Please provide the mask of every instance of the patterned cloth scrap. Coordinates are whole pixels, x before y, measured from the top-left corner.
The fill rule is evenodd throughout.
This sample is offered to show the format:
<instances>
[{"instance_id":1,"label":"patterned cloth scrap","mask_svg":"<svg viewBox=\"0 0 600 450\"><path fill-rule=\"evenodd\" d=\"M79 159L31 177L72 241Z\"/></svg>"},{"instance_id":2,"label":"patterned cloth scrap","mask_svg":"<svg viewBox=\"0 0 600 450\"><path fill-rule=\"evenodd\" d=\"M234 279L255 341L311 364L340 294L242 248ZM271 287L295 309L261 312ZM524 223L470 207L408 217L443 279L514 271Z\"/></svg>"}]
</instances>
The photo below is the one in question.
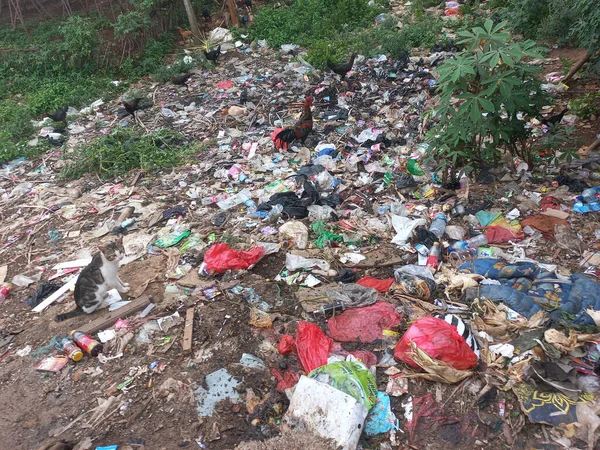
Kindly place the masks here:
<instances>
[{"instance_id":1,"label":"patterned cloth scrap","mask_svg":"<svg viewBox=\"0 0 600 450\"><path fill-rule=\"evenodd\" d=\"M558 280L556 275L531 262L508 263L502 260L493 258L480 258L470 262L466 262L459 267L460 272L480 274L501 284L481 284L479 288L479 296L495 302L502 302L523 316L529 318L542 309L549 311L550 316L555 322L569 326L596 327L593 318L585 311L589 309L600 311L600 284L582 273L574 273L567 282Z\"/></svg>"}]
</instances>

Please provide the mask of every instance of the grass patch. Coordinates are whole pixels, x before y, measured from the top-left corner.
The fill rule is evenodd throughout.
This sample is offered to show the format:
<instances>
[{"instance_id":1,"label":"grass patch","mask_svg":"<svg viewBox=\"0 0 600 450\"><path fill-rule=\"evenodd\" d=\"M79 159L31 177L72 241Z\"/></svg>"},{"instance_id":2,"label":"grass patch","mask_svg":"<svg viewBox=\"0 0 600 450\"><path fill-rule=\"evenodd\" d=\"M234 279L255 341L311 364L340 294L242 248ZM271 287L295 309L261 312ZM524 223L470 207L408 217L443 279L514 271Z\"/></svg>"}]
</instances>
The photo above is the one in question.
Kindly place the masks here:
<instances>
[{"instance_id":1,"label":"grass patch","mask_svg":"<svg viewBox=\"0 0 600 450\"><path fill-rule=\"evenodd\" d=\"M61 173L61 179L72 179L79 178L85 174L96 174L106 178L125 174L133 169L139 168L148 172L153 170L173 167L184 164L192 159L203 150L203 146L194 145L183 135L170 130L163 129L143 135L134 130L121 128L108 135L102 136L89 143L78 148L72 153L64 156L71 161L66 165Z\"/></svg>"},{"instance_id":2,"label":"grass patch","mask_svg":"<svg viewBox=\"0 0 600 450\"><path fill-rule=\"evenodd\" d=\"M38 145L34 146L29 146L25 143L16 143L10 140L5 131L0 131L0 164L4 164L21 157L30 160L35 158L51 149L56 149L53 147L44 140L40 139Z\"/></svg>"}]
</instances>

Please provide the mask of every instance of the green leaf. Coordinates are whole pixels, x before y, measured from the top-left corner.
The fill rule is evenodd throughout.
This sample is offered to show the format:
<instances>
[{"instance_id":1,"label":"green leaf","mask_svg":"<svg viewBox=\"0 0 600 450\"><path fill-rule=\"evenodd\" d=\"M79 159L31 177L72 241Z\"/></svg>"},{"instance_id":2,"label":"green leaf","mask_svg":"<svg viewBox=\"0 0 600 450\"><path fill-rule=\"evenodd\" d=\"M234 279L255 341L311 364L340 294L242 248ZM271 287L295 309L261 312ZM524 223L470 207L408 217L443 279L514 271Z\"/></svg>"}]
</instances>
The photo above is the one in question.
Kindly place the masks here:
<instances>
[{"instance_id":1,"label":"green leaf","mask_svg":"<svg viewBox=\"0 0 600 450\"><path fill-rule=\"evenodd\" d=\"M492 102L487 99L479 97L478 100L481 105L485 111L486 110L488 112L494 112L495 110L495 108Z\"/></svg>"}]
</instances>

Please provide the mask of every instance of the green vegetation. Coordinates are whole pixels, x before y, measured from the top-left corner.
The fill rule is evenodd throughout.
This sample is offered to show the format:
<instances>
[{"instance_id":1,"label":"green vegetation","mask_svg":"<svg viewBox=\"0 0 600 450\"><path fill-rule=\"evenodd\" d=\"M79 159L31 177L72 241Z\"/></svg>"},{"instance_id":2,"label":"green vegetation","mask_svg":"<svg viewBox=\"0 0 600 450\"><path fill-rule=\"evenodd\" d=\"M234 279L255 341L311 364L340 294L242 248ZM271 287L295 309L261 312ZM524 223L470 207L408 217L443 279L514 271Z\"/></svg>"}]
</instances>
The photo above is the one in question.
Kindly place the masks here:
<instances>
[{"instance_id":1,"label":"green vegetation","mask_svg":"<svg viewBox=\"0 0 600 450\"><path fill-rule=\"evenodd\" d=\"M114 23L93 13L88 16L72 15L64 19L43 20L38 23L26 23L27 33L20 27L13 29L7 25L0 27L0 121L2 128L0 147L4 161L9 155L21 156L32 151L22 143L30 138L34 130L31 122L66 105L80 108L100 98L106 101L123 93L127 88L128 82L149 74L156 74L157 80L164 81L189 69L197 64L193 61L185 63L180 59L170 67L164 65L165 56L172 52L175 38L173 33L152 33L157 26L155 17L156 2L152 0L130 0L132 9L117 15ZM185 19L181 9L172 10L174 18Z\"/></svg>"},{"instance_id":2,"label":"green vegetation","mask_svg":"<svg viewBox=\"0 0 600 450\"><path fill-rule=\"evenodd\" d=\"M484 163L497 162L501 157L503 148L521 158L533 167L537 155L531 146L530 131L525 127L526 122L520 118L520 114L534 116L548 100L540 88L540 81L535 77L541 68L526 63L529 59L542 57L544 51L532 41L511 42L513 38L504 29L505 23L494 25L492 20L487 20L483 27L476 27L469 31L462 31L457 34L463 39L458 43L466 45L465 51L457 54L456 58L448 59L439 67L438 87L440 95L439 101L432 113L441 119L431 132L429 138L433 145L432 159L440 162L438 169L443 170L443 181L454 181L457 169L466 167L467 172ZM459 103L452 102L453 97L459 99Z\"/></svg>"},{"instance_id":3,"label":"green vegetation","mask_svg":"<svg viewBox=\"0 0 600 450\"><path fill-rule=\"evenodd\" d=\"M594 52L600 49L600 9L595 1L583 0L494 0L488 4L490 8L496 9L499 13L510 25L515 32L523 34L526 38L537 39L545 39L556 41L563 46L567 44L589 49Z\"/></svg>"},{"instance_id":4,"label":"green vegetation","mask_svg":"<svg viewBox=\"0 0 600 450\"><path fill-rule=\"evenodd\" d=\"M588 93L576 99L572 99L569 103L569 107L571 112L579 117L584 120L588 119L592 116L597 116L600 112L600 93Z\"/></svg>"},{"instance_id":5,"label":"green vegetation","mask_svg":"<svg viewBox=\"0 0 600 450\"><path fill-rule=\"evenodd\" d=\"M337 62L346 61L350 53L355 52L370 57L383 53L396 58L404 51L409 51L415 48L429 48L441 40L444 23L439 15L423 12L425 5L412 8L413 13L404 17L385 17L376 25L374 19L384 11L379 5L369 6L368 0L335 0L332 5L331 0L296 0L291 6L284 8L263 7L258 10L255 21L249 31L250 39L266 39L269 45L276 47L285 44L298 44L308 48L307 61L320 70L325 67L328 59ZM470 17L463 21L469 23Z\"/></svg>"},{"instance_id":6,"label":"green vegetation","mask_svg":"<svg viewBox=\"0 0 600 450\"><path fill-rule=\"evenodd\" d=\"M192 159L202 150L202 146L192 145L182 134L169 130L164 129L142 135L132 129L118 129L111 134L99 137L93 141L78 148L72 153L64 156L70 161L63 169L61 176L66 179L76 179L87 173L98 174L103 177L110 177L124 174L133 169L140 168L146 171L168 168L184 164Z\"/></svg>"}]
</instances>

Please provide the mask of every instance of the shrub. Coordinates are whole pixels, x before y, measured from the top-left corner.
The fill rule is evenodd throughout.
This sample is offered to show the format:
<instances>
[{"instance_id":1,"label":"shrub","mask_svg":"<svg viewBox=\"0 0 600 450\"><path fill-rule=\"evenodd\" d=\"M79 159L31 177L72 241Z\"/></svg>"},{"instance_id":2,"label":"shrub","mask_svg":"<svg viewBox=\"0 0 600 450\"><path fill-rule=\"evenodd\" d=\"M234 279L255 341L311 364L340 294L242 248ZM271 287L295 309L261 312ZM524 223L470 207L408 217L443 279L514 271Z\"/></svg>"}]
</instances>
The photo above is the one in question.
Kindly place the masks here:
<instances>
[{"instance_id":1,"label":"shrub","mask_svg":"<svg viewBox=\"0 0 600 450\"><path fill-rule=\"evenodd\" d=\"M200 148L190 144L183 135L169 130L160 130L143 135L133 130L127 129L118 129L109 135L101 136L90 143L78 148L72 153L66 155L70 162L66 165L61 173L62 178L71 179L80 177L87 173L94 173L104 177L122 175L137 167L147 171L172 167L183 164L191 159L199 152Z\"/></svg>"},{"instance_id":2,"label":"shrub","mask_svg":"<svg viewBox=\"0 0 600 450\"><path fill-rule=\"evenodd\" d=\"M259 8L255 16L255 20L249 30L250 36L254 39L266 39L269 45L276 46L293 43L308 46L318 40L329 39L339 34L340 30L348 32L364 28L369 25L376 15L382 11L379 7L369 6L368 0L297 0L291 5L284 8L275 8L265 7Z\"/></svg>"},{"instance_id":3,"label":"shrub","mask_svg":"<svg viewBox=\"0 0 600 450\"><path fill-rule=\"evenodd\" d=\"M582 119L586 120L593 116L597 116L600 111L600 105L599 107L600 97L600 93L588 93L576 99L572 99L569 103L569 107L571 111Z\"/></svg>"},{"instance_id":4,"label":"shrub","mask_svg":"<svg viewBox=\"0 0 600 450\"><path fill-rule=\"evenodd\" d=\"M0 121L1 127L0 144L8 144L9 141L14 144L29 137L33 132L33 126L31 122L32 117L31 112L28 108L11 100L0 101Z\"/></svg>"},{"instance_id":5,"label":"shrub","mask_svg":"<svg viewBox=\"0 0 600 450\"><path fill-rule=\"evenodd\" d=\"M527 63L527 59L541 57L544 51L532 41L512 42L510 34L503 30L506 24L502 23L494 26L492 20L487 20L482 28L476 27L469 31L461 31L457 34L462 38L458 43L466 45L466 49L451 59L447 59L439 68L438 90L439 100L432 113L440 119L429 135L433 149L431 160L442 161L438 167L443 171L443 181L454 180L458 168L470 170L484 163L493 163L501 157L503 148L520 157L532 167L536 157L531 148L529 132L520 114L534 116L547 101L540 88L540 81L535 77L541 68Z\"/></svg>"}]
</instances>

